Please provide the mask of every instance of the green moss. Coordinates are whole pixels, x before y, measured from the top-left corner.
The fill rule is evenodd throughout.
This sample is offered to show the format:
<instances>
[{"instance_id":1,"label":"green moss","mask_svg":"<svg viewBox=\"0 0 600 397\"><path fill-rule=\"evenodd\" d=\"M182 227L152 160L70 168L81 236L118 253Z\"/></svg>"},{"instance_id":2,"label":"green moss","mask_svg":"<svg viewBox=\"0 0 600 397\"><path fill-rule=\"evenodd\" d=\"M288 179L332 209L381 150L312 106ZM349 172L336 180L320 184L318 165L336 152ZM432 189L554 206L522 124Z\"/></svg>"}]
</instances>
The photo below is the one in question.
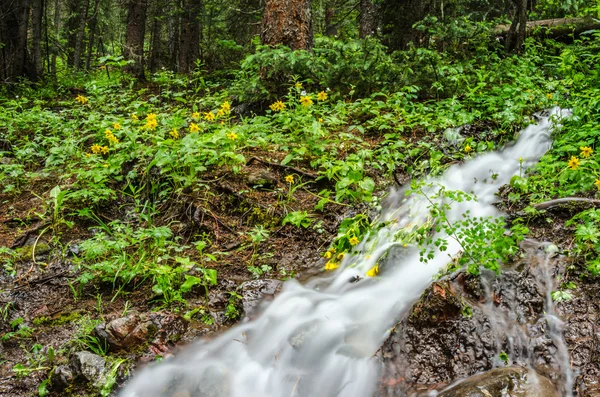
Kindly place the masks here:
<instances>
[{"instance_id":1,"label":"green moss","mask_svg":"<svg viewBox=\"0 0 600 397\"><path fill-rule=\"evenodd\" d=\"M31 261L33 257L33 251L34 245L29 245L15 250L16 254L17 260L24 262ZM46 243L38 243L35 247L35 255L37 256L45 254L51 251L51 247Z\"/></svg>"}]
</instances>

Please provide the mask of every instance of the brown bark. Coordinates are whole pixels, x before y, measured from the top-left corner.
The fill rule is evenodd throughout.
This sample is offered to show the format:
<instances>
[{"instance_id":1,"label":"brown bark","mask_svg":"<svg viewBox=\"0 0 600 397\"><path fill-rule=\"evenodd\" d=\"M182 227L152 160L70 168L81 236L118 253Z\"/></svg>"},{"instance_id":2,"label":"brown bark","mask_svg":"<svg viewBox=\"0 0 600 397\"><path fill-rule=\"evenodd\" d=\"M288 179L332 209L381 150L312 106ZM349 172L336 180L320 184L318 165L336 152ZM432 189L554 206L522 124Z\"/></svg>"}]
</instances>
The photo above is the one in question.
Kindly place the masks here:
<instances>
[{"instance_id":1,"label":"brown bark","mask_svg":"<svg viewBox=\"0 0 600 397\"><path fill-rule=\"evenodd\" d=\"M4 16L0 20L0 42L4 44L0 49L0 62L2 77L7 80L11 80L15 78L28 75L31 77L32 71L28 61L27 52L27 35L29 20L30 5L30 0L21 0L9 2L0 2L0 15Z\"/></svg>"},{"instance_id":2,"label":"brown bark","mask_svg":"<svg viewBox=\"0 0 600 397\"><path fill-rule=\"evenodd\" d=\"M576 35L588 30L600 29L600 22L591 17L584 18L561 18L542 20L529 21L526 25L526 35L539 35L544 34L556 38L572 34ZM511 25L498 25L495 29L495 33L501 35L507 34L510 30Z\"/></svg>"},{"instance_id":3,"label":"brown bark","mask_svg":"<svg viewBox=\"0 0 600 397\"><path fill-rule=\"evenodd\" d=\"M169 65L172 70L177 70L177 63L179 52L180 29L181 9L181 0L171 0L169 7L169 15L167 43L168 47Z\"/></svg>"},{"instance_id":4,"label":"brown bark","mask_svg":"<svg viewBox=\"0 0 600 397\"><path fill-rule=\"evenodd\" d=\"M161 29L161 21L163 17L164 13L164 2L156 0L152 9L151 45L151 53L149 63L149 68L151 73L153 73L157 70L160 65L161 61L162 50Z\"/></svg>"},{"instance_id":5,"label":"brown bark","mask_svg":"<svg viewBox=\"0 0 600 397\"><path fill-rule=\"evenodd\" d=\"M335 7L335 2L332 0L327 4L325 12L325 34L328 36L336 36L338 33L337 26L334 22L335 12L336 8Z\"/></svg>"},{"instance_id":6,"label":"brown bark","mask_svg":"<svg viewBox=\"0 0 600 397\"><path fill-rule=\"evenodd\" d=\"M184 0L183 3L181 19L181 28L180 37L178 71L181 73L190 73L194 68L195 62L200 56L200 23L199 18L202 7L202 0Z\"/></svg>"},{"instance_id":7,"label":"brown bark","mask_svg":"<svg viewBox=\"0 0 600 397\"><path fill-rule=\"evenodd\" d=\"M83 3L83 7L79 21L79 25L76 38L76 44L74 54L74 62L73 64L75 72L79 70L81 63L84 46L85 31L85 27L87 23L88 14L90 1L86 0Z\"/></svg>"},{"instance_id":8,"label":"brown bark","mask_svg":"<svg viewBox=\"0 0 600 397\"><path fill-rule=\"evenodd\" d=\"M371 0L360 0L359 30L359 34L360 38L364 38L375 35L376 30L376 10L375 6Z\"/></svg>"},{"instance_id":9,"label":"brown bark","mask_svg":"<svg viewBox=\"0 0 600 397\"><path fill-rule=\"evenodd\" d=\"M129 0L128 5L128 9L125 44L123 53L125 58L129 60L134 60L133 64L128 66L127 70L133 74L137 79L144 79L144 48L145 30L147 11L147 0Z\"/></svg>"},{"instance_id":10,"label":"brown bark","mask_svg":"<svg viewBox=\"0 0 600 397\"><path fill-rule=\"evenodd\" d=\"M43 73L42 50L42 27L43 5L43 0L33 0L32 9L32 57L34 74L38 77L41 77Z\"/></svg>"},{"instance_id":11,"label":"brown bark","mask_svg":"<svg viewBox=\"0 0 600 397\"><path fill-rule=\"evenodd\" d=\"M55 0L54 9L54 24L55 42L53 45L50 70L52 75L56 77L56 61L59 50L57 44L60 32L60 0Z\"/></svg>"},{"instance_id":12,"label":"brown bark","mask_svg":"<svg viewBox=\"0 0 600 397\"><path fill-rule=\"evenodd\" d=\"M313 43L313 36L311 6L311 0L265 0L264 12L262 23L261 40L263 44L270 45L282 44L289 47L293 50L311 50Z\"/></svg>"},{"instance_id":13,"label":"brown bark","mask_svg":"<svg viewBox=\"0 0 600 397\"><path fill-rule=\"evenodd\" d=\"M65 27L67 36L67 44L66 48L67 56L67 64L70 66L74 66L75 62L75 49L77 45L78 34L80 23L82 17L81 10L82 9L80 0L67 0L67 15L68 15Z\"/></svg>"},{"instance_id":14,"label":"brown bark","mask_svg":"<svg viewBox=\"0 0 600 397\"><path fill-rule=\"evenodd\" d=\"M519 52L522 48L526 37L527 15L527 0L512 0L516 9L514 18L507 35L505 45L506 52Z\"/></svg>"},{"instance_id":15,"label":"brown bark","mask_svg":"<svg viewBox=\"0 0 600 397\"><path fill-rule=\"evenodd\" d=\"M90 68L92 55L95 42L95 38L97 27L98 16L98 12L99 4L100 0L95 0L93 12L89 19L88 29L89 33L88 44L85 67L88 71Z\"/></svg>"}]
</instances>

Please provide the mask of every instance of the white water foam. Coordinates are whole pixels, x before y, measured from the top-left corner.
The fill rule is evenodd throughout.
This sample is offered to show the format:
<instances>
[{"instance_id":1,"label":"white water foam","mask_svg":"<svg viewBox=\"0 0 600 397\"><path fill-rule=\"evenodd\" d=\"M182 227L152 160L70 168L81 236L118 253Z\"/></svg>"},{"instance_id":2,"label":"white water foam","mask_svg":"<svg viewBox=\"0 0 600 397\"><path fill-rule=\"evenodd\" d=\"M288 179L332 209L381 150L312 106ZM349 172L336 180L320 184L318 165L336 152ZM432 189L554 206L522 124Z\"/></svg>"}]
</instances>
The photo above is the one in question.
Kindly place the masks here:
<instances>
[{"instance_id":1,"label":"white water foam","mask_svg":"<svg viewBox=\"0 0 600 397\"><path fill-rule=\"evenodd\" d=\"M462 247L454 240L448 237L448 249L425 264L420 262L418 249L412 246L400 247L394 261L385 268L380 277L349 283L350 278L364 275L390 248L397 245L393 237L397 231L420 225L428 219L430 203L421 196L413 195L407 197L403 191L392 191L388 197L388 203L380 218L387 225L358 246L365 253L345 258L341 267L328 278L313 280L304 286L293 280L285 283L283 290L256 319L242 323L209 342L200 342L188 347L186 352L169 361L150 367L134 377L122 393L121 397L294 397L329 397L334 396L363 397L375 394L377 367L373 356L385 338L388 330L399 316L408 309L430 283L434 277ZM478 156L460 165L453 165L442 178L429 180L433 185L475 194L478 200L453 204L447 214L450 221L460 219L468 209L473 217L500 216L499 211L492 205L498 188L509 182L511 177L536 162L551 146L552 118L564 116L568 113L557 108L537 115L538 122L524 129L515 143L501 151Z\"/></svg>"}]
</instances>

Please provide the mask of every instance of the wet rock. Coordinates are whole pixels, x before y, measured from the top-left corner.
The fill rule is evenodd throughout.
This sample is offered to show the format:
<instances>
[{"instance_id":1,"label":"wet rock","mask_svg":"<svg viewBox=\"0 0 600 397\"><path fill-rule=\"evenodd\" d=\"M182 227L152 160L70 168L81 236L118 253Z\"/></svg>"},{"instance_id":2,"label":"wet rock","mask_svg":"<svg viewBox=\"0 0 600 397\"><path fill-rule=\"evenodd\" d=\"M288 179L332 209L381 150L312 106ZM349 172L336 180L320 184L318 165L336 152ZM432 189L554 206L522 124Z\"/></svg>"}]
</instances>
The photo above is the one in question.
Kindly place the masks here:
<instances>
[{"instance_id":1,"label":"wet rock","mask_svg":"<svg viewBox=\"0 0 600 397\"><path fill-rule=\"evenodd\" d=\"M545 302L549 291L557 289L557 281L565 268L563 259L554 253L544 254L546 246L538 244L526 249L531 254L511 268L504 269L500 275L484 271L478 278L461 272L448 279L434 283L411 308L381 347L379 355L382 366L382 381L380 385L380 395L394 396L427 389L439 384L448 384L503 365L499 357L500 352L506 352L510 363L531 365L539 371L543 370L561 386L561 364L557 354L557 345L548 321ZM565 334L568 345L571 327L567 326ZM594 309L590 308L586 313L593 313ZM582 329L577 336L584 334ZM587 351L580 347L582 353Z\"/></svg>"},{"instance_id":2,"label":"wet rock","mask_svg":"<svg viewBox=\"0 0 600 397\"><path fill-rule=\"evenodd\" d=\"M281 289L283 282L279 280L269 279L263 280L253 280L242 283L238 288L238 292L242 297L242 306L245 314L249 316L253 314L262 299L272 299L277 292Z\"/></svg>"},{"instance_id":3,"label":"wet rock","mask_svg":"<svg viewBox=\"0 0 600 397\"><path fill-rule=\"evenodd\" d=\"M163 352L168 350L168 344L179 341L187 329L187 321L180 316L171 313L163 312L147 313L140 314L134 313L127 316L113 320L106 324L100 324L95 329L96 335L108 345L111 350L130 350L150 345L149 346L154 353L156 351Z\"/></svg>"},{"instance_id":4,"label":"wet rock","mask_svg":"<svg viewBox=\"0 0 600 397\"><path fill-rule=\"evenodd\" d=\"M506 396L517 397L561 397L549 379L520 367L505 367L495 369L481 374L475 375L441 392L437 397L502 397Z\"/></svg>"},{"instance_id":5,"label":"wet rock","mask_svg":"<svg viewBox=\"0 0 600 397\"><path fill-rule=\"evenodd\" d=\"M259 169L250 171L247 176L247 183L250 187L257 188L268 189L272 189L276 186L278 181L277 176L272 172L268 170L264 169Z\"/></svg>"},{"instance_id":6,"label":"wet rock","mask_svg":"<svg viewBox=\"0 0 600 397\"><path fill-rule=\"evenodd\" d=\"M76 377L80 376L97 387L99 387L103 385L105 381L106 369L106 362L102 357L87 351L72 353L70 360L69 366L75 376ZM67 373L65 369L65 374Z\"/></svg>"},{"instance_id":7,"label":"wet rock","mask_svg":"<svg viewBox=\"0 0 600 397\"><path fill-rule=\"evenodd\" d=\"M53 374L52 380L54 385L61 389L65 388L72 383L75 378L75 375L72 368L68 365L61 365L56 368Z\"/></svg>"}]
</instances>

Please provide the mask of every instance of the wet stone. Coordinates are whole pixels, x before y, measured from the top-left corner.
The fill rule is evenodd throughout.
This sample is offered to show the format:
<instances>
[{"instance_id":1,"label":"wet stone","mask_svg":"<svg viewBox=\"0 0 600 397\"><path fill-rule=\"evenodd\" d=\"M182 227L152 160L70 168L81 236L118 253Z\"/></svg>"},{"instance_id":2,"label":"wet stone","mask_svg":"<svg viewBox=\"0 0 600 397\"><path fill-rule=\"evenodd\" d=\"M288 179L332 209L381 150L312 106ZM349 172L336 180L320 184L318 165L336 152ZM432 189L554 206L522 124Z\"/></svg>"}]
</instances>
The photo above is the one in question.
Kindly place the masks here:
<instances>
[{"instance_id":1,"label":"wet stone","mask_svg":"<svg viewBox=\"0 0 600 397\"><path fill-rule=\"evenodd\" d=\"M269 189L273 189L277 184L278 179L276 175L272 172L264 169L258 170L253 170L248 173L247 178L247 184L251 187L256 188Z\"/></svg>"},{"instance_id":2,"label":"wet stone","mask_svg":"<svg viewBox=\"0 0 600 397\"><path fill-rule=\"evenodd\" d=\"M102 385L104 383L106 372L106 361L101 357L88 351L82 351L72 354L69 365L75 377L80 376L97 387Z\"/></svg>"},{"instance_id":3,"label":"wet stone","mask_svg":"<svg viewBox=\"0 0 600 397\"><path fill-rule=\"evenodd\" d=\"M171 313L163 312L156 313L146 313L140 314L134 313L127 316L113 320L105 324L98 325L95 329L96 335L108 345L111 350L130 350L148 345L153 348L152 351L168 351L167 345L178 341L187 330L187 321L180 316Z\"/></svg>"},{"instance_id":4,"label":"wet stone","mask_svg":"<svg viewBox=\"0 0 600 397\"><path fill-rule=\"evenodd\" d=\"M75 378L74 370L68 365L61 365L56 368L53 374L52 380L54 385L61 389L65 388L72 383Z\"/></svg>"},{"instance_id":5,"label":"wet stone","mask_svg":"<svg viewBox=\"0 0 600 397\"><path fill-rule=\"evenodd\" d=\"M505 396L518 397L561 397L549 379L520 367L506 367L492 370L481 374L475 375L439 393L436 397L501 397Z\"/></svg>"},{"instance_id":6,"label":"wet stone","mask_svg":"<svg viewBox=\"0 0 600 397\"><path fill-rule=\"evenodd\" d=\"M255 311L260 302L264 299L272 299L279 291L283 283L279 280L267 279L265 280L253 280L242 283L238 288L238 292L242 297L242 304L244 312L247 316L251 316Z\"/></svg>"}]
</instances>

